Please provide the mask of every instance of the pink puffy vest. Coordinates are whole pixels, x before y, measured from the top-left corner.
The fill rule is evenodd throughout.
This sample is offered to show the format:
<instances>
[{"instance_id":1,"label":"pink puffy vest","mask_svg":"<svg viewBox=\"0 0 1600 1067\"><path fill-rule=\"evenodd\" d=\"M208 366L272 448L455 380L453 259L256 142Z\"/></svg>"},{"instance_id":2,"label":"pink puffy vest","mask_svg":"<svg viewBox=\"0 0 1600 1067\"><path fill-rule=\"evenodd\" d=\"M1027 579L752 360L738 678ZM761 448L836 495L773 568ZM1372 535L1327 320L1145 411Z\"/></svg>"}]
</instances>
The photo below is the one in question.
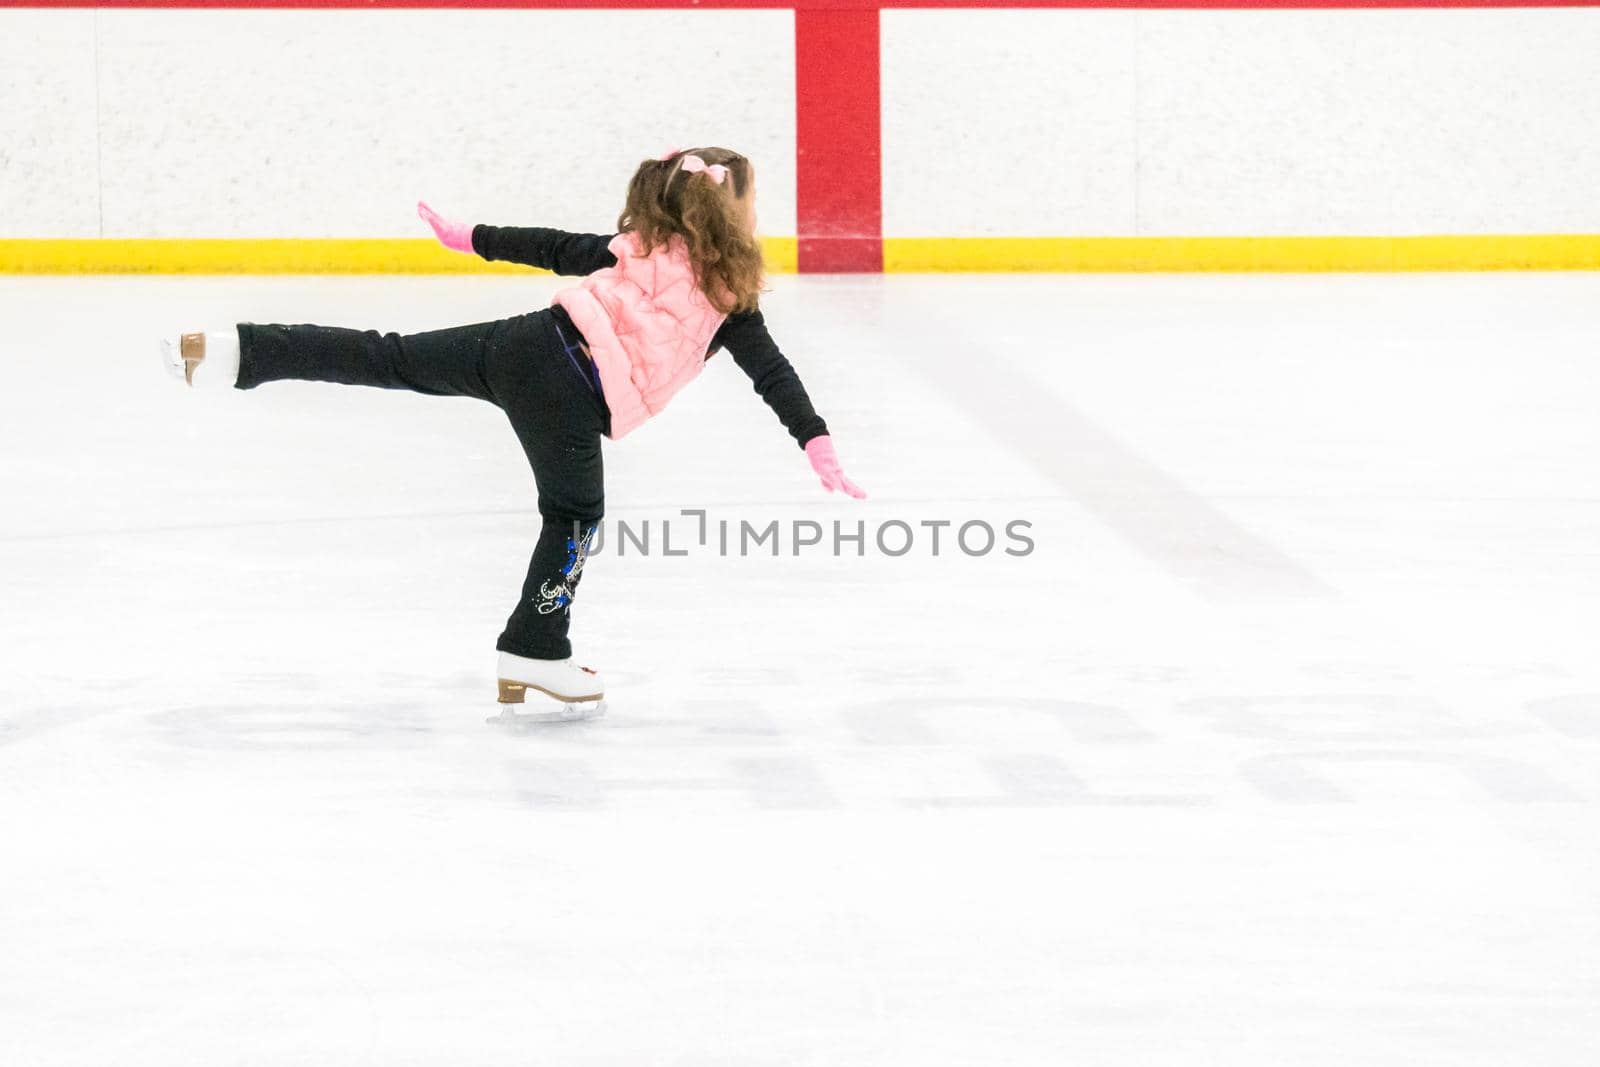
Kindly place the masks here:
<instances>
[{"instance_id":1,"label":"pink puffy vest","mask_svg":"<svg viewBox=\"0 0 1600 1067\"><path fill-rule=\"evenodd\" d=\"M630 231L615 235L608 246L617 259L617 266L600 269L585 277L578 286L557 292L552 301L565 309L583 335L595 363L611 418L610 437L617 440L660 411L682 387L701 372L710 341L726 317L712 306L696 284L685 240L677 235L646 257L640 257L637 236Z\"/></svg>"}]
</instances>

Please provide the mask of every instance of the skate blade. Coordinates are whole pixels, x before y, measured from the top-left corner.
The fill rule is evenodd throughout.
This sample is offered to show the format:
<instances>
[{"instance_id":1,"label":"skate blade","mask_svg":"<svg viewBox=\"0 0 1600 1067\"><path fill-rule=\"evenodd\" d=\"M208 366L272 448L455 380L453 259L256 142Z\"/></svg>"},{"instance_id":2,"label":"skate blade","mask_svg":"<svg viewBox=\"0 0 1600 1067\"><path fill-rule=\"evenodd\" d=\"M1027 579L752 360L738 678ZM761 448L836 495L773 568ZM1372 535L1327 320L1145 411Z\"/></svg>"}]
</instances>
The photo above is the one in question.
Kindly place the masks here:
<instances>
[{"instance_id":1,"label":"skate blade","mask_svg":"<svg viewBox=\"0 0 1600 1067\"><path fill-rule=\"evenodd\" d=\"M502 705L500 713L485 720L488 725L513 728L588 721L602 718L608 709L604 700L597 701L572 702L533 710L526 710L531 706L525 703Z\"/></svg>"}]
</instances>

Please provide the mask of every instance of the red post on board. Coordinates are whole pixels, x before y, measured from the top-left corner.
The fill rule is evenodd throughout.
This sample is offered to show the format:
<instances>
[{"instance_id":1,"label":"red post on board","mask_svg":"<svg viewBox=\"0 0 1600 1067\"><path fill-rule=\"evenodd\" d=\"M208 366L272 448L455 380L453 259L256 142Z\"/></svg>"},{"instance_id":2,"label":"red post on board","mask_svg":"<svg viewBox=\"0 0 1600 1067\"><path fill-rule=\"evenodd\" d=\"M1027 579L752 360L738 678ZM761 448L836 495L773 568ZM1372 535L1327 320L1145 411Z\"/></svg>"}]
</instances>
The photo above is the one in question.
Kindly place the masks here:
<instances>
[{"instance_id":1,"label":"red post on board","mask_svg":"<svg viewBox=\"0 0 1600 1067\"><path fill-rule=\"evenodd\" d=\"M879 72L879 13L875 10L795 10L797 131L798 264L800 272L879 272L883 269Z\"/></svg>"}]
</instances>

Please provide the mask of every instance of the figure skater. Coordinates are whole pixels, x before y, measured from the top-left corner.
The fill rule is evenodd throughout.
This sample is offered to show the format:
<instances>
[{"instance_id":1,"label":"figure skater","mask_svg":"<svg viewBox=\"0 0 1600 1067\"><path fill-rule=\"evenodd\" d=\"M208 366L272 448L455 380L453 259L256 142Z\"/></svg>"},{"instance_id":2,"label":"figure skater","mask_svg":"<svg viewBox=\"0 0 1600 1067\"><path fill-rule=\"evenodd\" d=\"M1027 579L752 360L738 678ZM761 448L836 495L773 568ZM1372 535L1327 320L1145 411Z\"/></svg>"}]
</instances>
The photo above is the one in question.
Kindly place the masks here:
<instances>
[{"instance_id":1,"label":"figure skater","mask_svg":"<svg viewBox=\"0 0 1600 1067\"><path fill-rule=\"evenodd\" d=\"M181 334L160 342L167 369L190 385L250 388L290 378L485 399L505 411L533 469L542 524L518 602L497 642L500 703L522 703L529 688L574 706L601 699L605 690L600 675L573 662L568 634L572 601L604 508L601 435L618 440L663 408L724 347L800 446L826 489L863 499L866 494L843 474L827 429L794 370L771 338L758 305L765 275L756 227L754 170L748 158L725 148L671 151L640 164L630 182L615 236L455 223L419 203L418 210L443 245L454 250L583 278L555 294L549 308L502 320L408 335L310 325L240 324L232 331Z\"/></svg>"}]
</instances>

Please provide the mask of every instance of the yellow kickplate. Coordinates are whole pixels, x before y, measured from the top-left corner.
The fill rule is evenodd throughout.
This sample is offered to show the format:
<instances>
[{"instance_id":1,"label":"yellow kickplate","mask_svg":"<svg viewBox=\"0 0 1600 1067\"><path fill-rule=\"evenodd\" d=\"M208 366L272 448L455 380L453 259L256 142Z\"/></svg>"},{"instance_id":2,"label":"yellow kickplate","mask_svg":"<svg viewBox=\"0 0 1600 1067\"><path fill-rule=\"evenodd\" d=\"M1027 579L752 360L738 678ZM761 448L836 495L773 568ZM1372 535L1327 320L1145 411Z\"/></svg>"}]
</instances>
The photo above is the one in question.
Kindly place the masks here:
<instances>
[{"instance_id":1,"label":"yellow kickplate","mask_svg":"<svg viewBox=\"0 0 1600 1067\"><path fill-rule=\"evenodd\" d=\"M101 273L163 274L480 273L529 273L533 268L515 264L485 261L479 257L449 250L428 239L9 239L0 241L0 273L41 274ZM767 238L762 241L769 271L792 274L797 265L797 243L794 238Z\"/></svg>"},{"instance_id":2,"label":"yellow kickplate","mask_svg":"<svg viewBox=\"0 0 1600 1067\"><path fill-rule=\"evenodd\" d=\"M1299 272L1340 271L1344 272L1534 270L1600 270L1600 235L1462 235L1402 237L1279 237L889 238L884 241L885 272Z\"/></svg>"},{"instance_id":3,"label":"yellow kickplate","mask_svg":"<svg viewBox=\"0 0 1600 1067\"><path fill-rule=\"evenodd\" d=\"M1600 234L1568 235L1488 235L1317 237L1025 237L885 238L883 248L884 272L1342 272L1536 270L1600 270ZM531 268L454 252L426 239L112 239L96 240L0 239L0 273L41 274L100 273L168 274L397 273L527 273ZM798 267L798 243L794 237L762 239L770 272L793 273Z\"/></svg>"}]
</instances>

